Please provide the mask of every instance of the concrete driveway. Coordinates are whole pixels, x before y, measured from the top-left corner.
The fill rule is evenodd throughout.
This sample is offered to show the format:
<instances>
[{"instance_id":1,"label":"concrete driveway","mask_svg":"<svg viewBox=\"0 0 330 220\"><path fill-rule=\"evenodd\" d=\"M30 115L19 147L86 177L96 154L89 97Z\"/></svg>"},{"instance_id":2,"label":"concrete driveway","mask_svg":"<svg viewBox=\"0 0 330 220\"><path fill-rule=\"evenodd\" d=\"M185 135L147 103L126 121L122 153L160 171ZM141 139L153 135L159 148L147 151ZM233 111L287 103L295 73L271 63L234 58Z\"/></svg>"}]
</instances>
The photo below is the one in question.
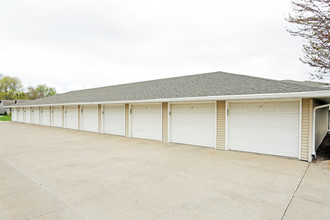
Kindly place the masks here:
<instances>
[{"instance_id":1,"label":"concrete driveway","mask_svg":"<svg viewBox=\"0 0 330 220\"><path fill-rule=\"evenodd\" d=\"M284 158L246 153L223 151L199 147L129 138L48 127L7 122L0 122L0 219L89 219L93 220L102 219L244 219L326 219L330 216L330 167Z\"/></svg>"}]
</instances>

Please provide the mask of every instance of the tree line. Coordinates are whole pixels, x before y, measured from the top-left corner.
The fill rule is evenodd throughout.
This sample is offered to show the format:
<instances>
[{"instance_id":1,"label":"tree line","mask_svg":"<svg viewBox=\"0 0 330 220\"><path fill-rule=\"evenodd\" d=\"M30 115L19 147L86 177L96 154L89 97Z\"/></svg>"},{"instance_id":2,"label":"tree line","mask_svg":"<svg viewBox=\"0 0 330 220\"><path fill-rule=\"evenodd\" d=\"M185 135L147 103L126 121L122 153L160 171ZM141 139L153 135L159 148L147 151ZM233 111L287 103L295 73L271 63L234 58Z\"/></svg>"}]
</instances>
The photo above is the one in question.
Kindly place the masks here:
<instances>
[{"instance_id":1,"label":"tree line","mask_svg":"<svg viewBox=\"0 0 330 220\"><path fill-rule=\"evenodd\" d=\"M32 100L45 97L56 95L56 89L52 87L48 87L47 85L43 84L37 85L36 87L30 86L25 90L25 89L21 81L18 77L14 77L6 76L2 74L0 74L0 100L13 100L17 99L24 100Z\"/></svg>"}]
</instances>

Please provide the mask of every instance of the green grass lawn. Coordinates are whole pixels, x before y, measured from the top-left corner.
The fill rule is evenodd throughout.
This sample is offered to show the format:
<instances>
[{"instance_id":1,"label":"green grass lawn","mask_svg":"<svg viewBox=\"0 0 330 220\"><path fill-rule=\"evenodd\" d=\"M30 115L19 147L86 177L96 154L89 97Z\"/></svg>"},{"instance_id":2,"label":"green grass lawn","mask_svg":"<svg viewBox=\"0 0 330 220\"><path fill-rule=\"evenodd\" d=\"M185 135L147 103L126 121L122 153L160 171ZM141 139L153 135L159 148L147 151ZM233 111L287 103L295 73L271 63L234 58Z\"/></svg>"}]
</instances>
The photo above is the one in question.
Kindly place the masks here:
<instances>
[{"instance_id":1,"label":"green grass lawn","mask_svg":"<svg viewBox=\"0 0 330 220\"><path fill-rule=\"evenodd\" d=\"M0 115L0 121L11 121L11 116L9 115Z\"/></svg>"}]
</instances>

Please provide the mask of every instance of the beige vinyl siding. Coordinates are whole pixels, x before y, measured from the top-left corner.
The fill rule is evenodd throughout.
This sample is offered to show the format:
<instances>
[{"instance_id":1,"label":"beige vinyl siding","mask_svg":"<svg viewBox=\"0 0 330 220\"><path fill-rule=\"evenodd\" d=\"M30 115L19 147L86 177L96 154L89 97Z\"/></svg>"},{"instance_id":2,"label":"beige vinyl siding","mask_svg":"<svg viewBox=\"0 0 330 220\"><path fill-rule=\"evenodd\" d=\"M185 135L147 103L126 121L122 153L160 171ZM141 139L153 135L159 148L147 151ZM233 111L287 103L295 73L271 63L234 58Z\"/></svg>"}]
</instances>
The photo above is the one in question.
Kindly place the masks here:
<instances>
[{"instance_id":1,"label":"beige vinyl siding","mask_svg":"<svg viewBox=\"0 0 330 220\"><path fill-rule=\"evenodd\" d=\"M42 125L43 123L43 116L42 113L43 115L43 110L42 109L44 108L40 107L39 108L39 124Z\"/></svg>"},{"instance_id":2,"label":"beige vinyl siding","mask_svg":"<svg viewBox=\"0 0 330 220\"><path fill-rule=\"evenodd\" d=\"M66 127L64 126L65 124L64 125L65 121L65 108L66 107L62 106L62 128Z\"/></svg>"},{"instance_id":3,"label":"beige vinyl siding","mask_svg":"<svg viewBox=\"0 0 330 220\"><path fill-rule=\"evenodd\" d=\"M311 127L312 115L311 111L312 107L312 100L310 99L302 99L302 109L301 132L301 160L309 161L309 155L310 155L309 151L310 147L311 131Z\"/></svg>"},{"instance_id":4,"label":"beige vinyl siding","mask_svg":"<svg viewBox=\"0 0 330 220\"><path fill-rule=\"evenodd\" d=\"M98 133L101 133L102 131L102 126L101 128L102 122L101 123L102 118L101 115L102 117L102 107L99 103L98 108Z\"/></svg>"},{"instance_id":5,"label":"beige vinyl siding","mask_svg":"<svg viewBox=\"0 0 330 220\"><path fill-rule=\"evenodd\" d=\"M78 105L78 130L81 130L82 129L81 124L82 126L81 119L81 110L82 106L80 105Z\"/></svg>"},{"instance_id":6,"label":"beige vinyl siding","mask_svg":"<svg viewBox=\"0 0 330 220\"><path fill-rule=\"evenodd\" d=\"M166 102L164 103L162 103L162 141L164 142L168 142L168 103Z\"/></svg>"},{"instance_id":7,"label":"beige vinyl siding","mask_svg":"<svg viewBox=\"0 0 330 220\"><path fill-rule=\"evenodd\" d=\"M125 104L125 136L128 137L129 137L129 128L130 130L129 125L129 115L130 113L129 104Z\"/></svg>"},{"instance_id":8,"label":"beige vinyl siding","mask_svg":"<svg viewBox=\"0 0 330 220\"><path fill-rule=\"evenodd\" d=\"M216 143L216 148L218 149L225 150L225 126L226 110L225 101L217 101L217 123L216 130L217 128Z\"/></svg>"},{"instance_id":9,"label":"beige vinyl siding","mask_svg":"<svg viewBox=\"0 0 330 220\"><path fill-rule=\"evenodd\" d=\"M42 107L39 107L39 111L38 109L39 113L39 125L42 125Z\"/></svg>"}]
</instances>

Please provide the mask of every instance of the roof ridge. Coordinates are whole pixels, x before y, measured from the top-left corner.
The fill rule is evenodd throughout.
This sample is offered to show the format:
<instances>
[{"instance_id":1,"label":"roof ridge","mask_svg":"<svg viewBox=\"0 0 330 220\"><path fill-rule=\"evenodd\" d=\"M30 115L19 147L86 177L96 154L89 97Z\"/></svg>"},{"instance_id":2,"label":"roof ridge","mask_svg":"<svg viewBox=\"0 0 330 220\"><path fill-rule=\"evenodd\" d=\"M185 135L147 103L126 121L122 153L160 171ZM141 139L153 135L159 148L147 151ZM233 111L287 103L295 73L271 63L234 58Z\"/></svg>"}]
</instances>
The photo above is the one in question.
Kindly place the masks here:
<instances>
[{"instance_id":1,"label":"roof ridge","mask_svg":"<svg viewBox=\"0 0 330 220\"><path fill-rule=\"evenodd\" d=\"M145 83L158 81L163 80L173 80L181 78L192 77L200 76L202 75L221 74L233 75L250 78L260 79L270 81L275 81L281 83L285 83L280 80L264 78L265 77L253 76L241 74L232 73L220 71L215 71L213 72L200 73L194 74L186 75L171 77L162 78L149 80L132 82L119 84L114 85L102 86L93 88L89 88L77 90L69 91L61 94L67 94L73 92L85 91L92 90L101 89L105 88L130 85L135 84Z\"/></svg>"},{"instance_id":2,"label":"roof ridge","mask_svg":"<svg viewBox=\"0 0 330 220\"><path fill-rule=\"evenodd\" d=\"M286 82L279 80L253 76L217 71L211 72L187 75L157 79L113 85L86 89L71 91L53 96L31 101L29 104L45 104L68 103L109 102L136 100L145 100L177 98L217 96L246 95L258 94L295 93L300 92L319 91L321 92L326 90L330 91L330 88L324 88Z\"/></svg>"},{"instance_id":3,"label":"roof ridge","mask_svg":"<svg viewBox=\"0 0 330 220\"><path fill-rule=\"evenodd\" d=\"M318 82L310 81L306 80L304 81L288 80L280 80L284 83L290 84L292 85L296 85L303 86L307 88L310 88L324 90L328 90L329 88L327 87L315 86L303 84L301 83L305 82L320 83ZM323 84L330 85L330 83L325 83Z\"/></svg>"}]
</instances>

